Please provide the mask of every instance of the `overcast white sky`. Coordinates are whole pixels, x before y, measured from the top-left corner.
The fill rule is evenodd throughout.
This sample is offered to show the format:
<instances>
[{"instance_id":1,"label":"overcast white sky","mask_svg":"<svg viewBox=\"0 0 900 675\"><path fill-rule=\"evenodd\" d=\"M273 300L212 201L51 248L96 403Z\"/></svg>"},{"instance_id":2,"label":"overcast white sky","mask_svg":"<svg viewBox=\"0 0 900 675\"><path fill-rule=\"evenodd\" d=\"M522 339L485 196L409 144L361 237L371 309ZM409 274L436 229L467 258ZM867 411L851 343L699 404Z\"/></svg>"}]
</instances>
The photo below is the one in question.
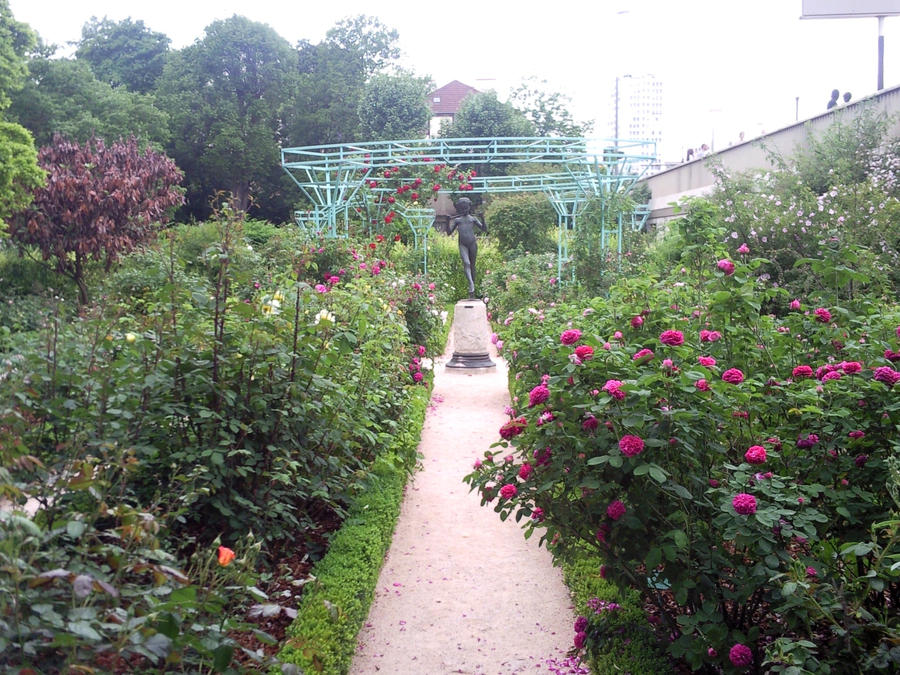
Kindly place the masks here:
<instances>
[{"instance_id":1,"label":"overcast white sky","mask_svg":"<svg viewBox=\"0 0 900 675\"><path fill-rule=\"evenodd\" d=\"M314 1L248 0L9 0L15 18L31 25L46 41L62 45L79 39L82 25L92 16L120 20L129 17L171 37L175 49L194 42L210 22L237 14L268 24L294 45L302 39L317 43L338 20L359 14L375 15L387 26L398 30L404 66L434 79L438 87L456 78L481 90L495 88L502 97L529 75L548 80L550 89L570 95L576 119L597 119L596 135L606 135L610 93L615 75L651 73L664 80L668 144L665 159L675 159L687 148L706 142L721 148L743 131L749 136L793 123L798 96L800 120L824 111L832 88L852 92L854 100L876 91L877 19L871 18L832 20L800 20L801 0L558 0L543 3L491 0L474 3L425 4L360 0ZM885 19L885 87L900 85L900 16Z\"/></svg>"}]
</instances>

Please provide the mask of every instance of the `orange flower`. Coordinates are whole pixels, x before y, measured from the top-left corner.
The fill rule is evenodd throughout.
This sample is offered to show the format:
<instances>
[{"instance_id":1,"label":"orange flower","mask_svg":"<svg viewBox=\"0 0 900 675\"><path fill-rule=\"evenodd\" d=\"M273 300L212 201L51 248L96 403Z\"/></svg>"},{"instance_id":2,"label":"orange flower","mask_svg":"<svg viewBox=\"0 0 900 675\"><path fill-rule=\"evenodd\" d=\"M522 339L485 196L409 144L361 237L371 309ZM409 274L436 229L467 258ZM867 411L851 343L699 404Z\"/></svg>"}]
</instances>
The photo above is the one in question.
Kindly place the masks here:
<instances>
[{"instance_id":1,"label":"orange flower","mask_svg":"<svg viewBox=\"0 0 900 675\"><path fill-rule=\"evenodd\" d=\"M229 564L235 559L235 555L234 551L229 548L222 546L218 546L218 561L221 566L226 566Z\"/></svg>"}]
</instances>

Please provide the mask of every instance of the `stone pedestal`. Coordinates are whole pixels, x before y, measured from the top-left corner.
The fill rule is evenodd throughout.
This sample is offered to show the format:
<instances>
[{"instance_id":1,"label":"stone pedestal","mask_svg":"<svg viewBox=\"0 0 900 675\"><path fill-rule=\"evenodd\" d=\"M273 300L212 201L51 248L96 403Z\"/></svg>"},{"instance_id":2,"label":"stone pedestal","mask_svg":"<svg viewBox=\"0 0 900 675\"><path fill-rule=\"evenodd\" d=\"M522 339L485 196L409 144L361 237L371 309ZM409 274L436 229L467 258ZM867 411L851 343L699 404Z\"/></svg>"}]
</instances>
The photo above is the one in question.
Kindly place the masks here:
<instances>
[{"instance_id":1,"label":"stone pedestal","mask_svg":"<svg viewBox=\"0 0 900 675\"><path fill-rule=\"evenodd\" d=\"M489 356L490 333L485 304L478 298L456 302L452 329L454 351L451 359L447 362L446 367L463 369L492 368L496 366Z\"/></svg>"}]
</instances>

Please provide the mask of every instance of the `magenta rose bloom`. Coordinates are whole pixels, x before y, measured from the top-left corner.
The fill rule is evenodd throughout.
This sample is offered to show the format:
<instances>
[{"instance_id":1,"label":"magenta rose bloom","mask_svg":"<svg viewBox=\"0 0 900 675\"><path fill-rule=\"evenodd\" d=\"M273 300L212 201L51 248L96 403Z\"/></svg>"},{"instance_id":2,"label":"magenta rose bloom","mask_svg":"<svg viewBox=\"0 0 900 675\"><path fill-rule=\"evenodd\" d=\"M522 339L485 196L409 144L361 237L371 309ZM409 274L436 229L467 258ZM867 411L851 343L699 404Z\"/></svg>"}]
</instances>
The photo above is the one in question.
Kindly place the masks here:
<instances>
[{"instance_id":1,"label":"magenta rose bloom","mask_svg":"<svg viewBox=\"0 0 900 675\"><path fill-rule=\"evenodd\" d=\"M753 657L751 649L748 646L738 643L733 645L729 651L729 659L733 665L740 668L750 666L753 662Z\"/></svg>"},{"instance_id":2,"label":"magenta rose bloom","mask_svg":"<svg viewBox=\"0 0 900 675\"><path fill-rule=\"evenodd\" d=\"M795 367L792 371L792 376L799 379L802 378L809 378L813 376L813 371L811 367L807 365L800 365Z\"/></svg>"},{"instance_id":3,"label":"magenta rose bloom","mask_svg":"<svg viewBox=\"0 0 900 675\"><path fill-rule=\"evenodd\" d=\"M861 372L862 368L862 364L858 362L843 362L841 365L844 373L848 374L852 374L856 373Z\"/></svg>"},{"instance_id":4,"label":"magenta rose bloom","mask_svg":"<svg viewBox=\"0 0 900 675\"><path fill-rule=\"evenodd\" d=\"M717 262L718 269L722 271L726 275L732 275L734 271L735 267L733 262L726 259L722 259Z\"/></svg>"},{"instance_id":5,"label":"magenta rose bloom","mask_svg":"<svg viewBox=\"0 0 900 675\"><path fill-rule=\"evenodd\" d=\"M722 375L722 380L734 384L739 384L744 381L744 375L742 371L736 368L732 368L725 371Z\"/></svg>"},{"instance_id":6,"label":"magenta rose bloom","mask_svg":"<svg viewBox=\"0 0 900 675\"><path fill-rule=\"evenodd\" d=\"M502 426L499 431L501 437L507 441L523 432L527 426L527 420L524 416L511 420Z\"/></svg>"},{"instance_id":7,"label":"magenta rose bloom","mask_svg":"<svg viewBox=\"0 0 900 675\"><path fill-rule=\"evenodd\" d=\"M706 367L711 367L716 365L716 359L712 357L706 356L698 356L698 362L702 365Z\"/></svg>"},{"instance_id":8,"label":"magenta rose bloom","mask_svg":"<svg viewBox=\"0 0 900 675\"><path fill-rule=\"evenodd\" d=\"M660 341L664 344L671 346L676 346L684 344L684 337L682 331L672 330L666 330L660 336Z\"/></svg>"},{"instance_id":9,"label":"magenta rose bloom","mask_svg":"<svg viewBox=\"0 0 900 675\"><path fill-rule=\"evenodd\" d=\"M575 355L583 361L590 359L593 355L594 351L593 347L589 345L580 345L575 348Z\"/></svg>"},{"instance_id":10,"label":"magenta rose bloom","mask_svg":"<svg viewBox=\"0 0 900 675\"><path fill-rule=\"evenodd\" d=\"M749 447L744 456L745 461L751 464L763 464L766 460L766 449L762 446L754 445Z\"/></svg>"},{"instance_id":11,"label":"magenta rose bloom","mask_svg":"<svg viewBox=\"0 0 900 675\"><path fill-rule=\"evenodd\" d=\"M698 390L703 391L708 391L710 388L708 381L704 378L700 378L695 382L695 386Z\"/></svg>"},{"instance_id":12,"label":"magenta rose bloom","mask_svg":"<svg viewBox=\"0 0 900 675\"><path fill-rule=\"evenodd\" d=\"M588 624L588 619L583 616L578 616L574 624L574 629L576 633L585 632L587 628Z\"/></svg>"},{"instance_id":13,"label":"magenta rose bloom","mask_svg":"<svg viewBox=\"0 0 900 675\"><path fill-rule=\"evenodd\" d=\"M608 380L601 389L617 400L623 400L626 393L621 390L622 382L617 380Z\"/></svg>"},{"instance_id":14,"label":"magenta rose bloom","mask_svg":"<svg viewBox=\"0 0 900 675\"><path fill-rule=\"evenodd\" d=\"M832 320L832 315L828 309L819 307L813 311L817 321L824 323L828 323Z\"/></svg>"},{"instance_id":15,"label":"magenta rose bloom","mask_svg":"<svg viewBox=\"0 0 900 675\"><path fill-rule=\"evenodd\" d=\"M704 329L700 331L700 342L715 342L722 338L722 334L718 331L712 331Z\"/></svg>"},{"instance_id":16,"label":"magenta rose bloom","mask_svg":"<svg viewBox=\"0 0 900 675\"><path fill-rule=\"evenodd\" d=\"M737 252L743 255L749 254L750 250L746 243L743 243L738 247Z\"/></svg>"},{"instance_id":17,"label":"magenta rose bloom","mask_svg":"<svg viewBox=\"0 0 900 675\"><path fill-rule=\"evenodd\" d=\"M631 326L634 328L638 328L642 326L644 321L642 316L638 315L633 317L630 321Z\"/></svg>"},{"instance_id":18,"label":"magenta rose bloom","mask_svg":"<svg viewBox=\"0 0 900 675\"><path fill-rule=\"evenodd\" d=\"M636 361L640 360L644 360L649 361L654 357L654 351L645 348L640 350L634 354L632 358Z\"/></svg>"},{"instance_id":19,"label":"magenta rose bloom","mask_svg":"<svg viewBox=\"0 0 900 675\"><path fill-rule=\"evenodd\" d=\"M584 647L587 635L584 631L575 633L574 640L574 644L575 648L580 649Z\"/></svg>"},{"instance_id":20,"label":"magenta rose bloom","mask_svg":"<svg viewBox=\"0 0 900 675\"><path fill-rule=\"evenodd\" d=\"M550 394L549 390L545 385L541 384L532 389L529 394L529 407L533 407L545 402L549 399Z\"/></svg>"},{"instance_id":21,"label":"magenta rose bloom","mask_svg":"<svg viewBox=\"0 0 900 675\"><path fill-rule=\"evenodd\" d=\"M582 429L585 431L592 431L597 429L599 425L599 421L596 417L592 415L588 415L585 419L582 424Z\"/></svg>"},{"instance_id":22,"label":"magenta rose bloom","mask_svg":"<svg viewBox=\"0 0 900 675\"><path fill-rule=\"evenodd\" d=\"M800 310L801 308L801 304L799 300L795 299L791 301L790 305L790 309L793 310Z\"/></svg>"},{"instance_id":23,"label":"magenta rose bloom","mask_svg":"<svg viewBox=\"0 0 900 675\"><path fill-rule=\"evenodd\" d=\"M577 342L581 338L582 334L580 330L576 329L566 329L560 336L560 343L567 345L571 345Z\"/></svg>"},{"instance_id":24,"label":"magenta rose bloom","mask_svg":"<svg viewBox=\"0 0 900 675\"><path fill-rule=\"evenodd\" d=\"M828 381L832 380L841 379L842 375L840 371L835 370L827 373L822 377L822 381Z\"/></svg>"},{"instance_id":25,"label":"magenta rose bloom","mask_svg":"<svg viewBox=\"0 0 900 675\"><path fill-rule=\"evenodd\" d=\"M504 484L500 489L500 493L501 498L506 499L510 499L516 496L518 491L516 486L512 484Z\"/></svg>"},{"instance_id":26,"label":"magenta rose bloom","mask_svg":"<svg viewBox=\"0 0 900 675\"><path fill-rule=\"evenodd\" d=\"M757 508L756 498L751 495L746 493L739 493L732 499L732 505L736 513L743 515L751 515L755 513Z\"/></svg>"},{"instance_id":27,"label":"magenta rose bloom","mask_svg":"<svg viewBox=\"0 0 900 675\"><path fill-rule=\"evenodd\" d=\"M873 379L884 383L891 387L899 381L900 381L900 373L887 366L882 366L874 369Z\"/></svg>"},{"instance_id":28,"label":"magenta rose bloom","mask_svg":"<svg viewBox=\"0 0 900 675\"><path fill-rule=\"evenodd\" d=\"M608 505L606 512L608 517L615 521L619 520L626 512L626 507L621 501L615 500Z\"/></svg>"},{"instance_id":29,"label":"magenta rose bloom","mask_svg":"<svg viewBox=\"0 0 900 675\"><path fill-rule=\"evenodd\" d=\"M526 462L520 468L518 473L519 477L523 480L527 480L533 472L533 468L530 464Z\"/></svg>"},{"instance_id":30,"label":"magenta rose bloom","mask_svg":"<svg viewBox=\"0 0 900 675\"><path fill-rule=\"evenodd\" d=\"M640 454L644 448L644 441L640 437L632 435L624 435L619 441L619 448L622 453L623 454L630 457Z\"/></svg>"}]
</instances>

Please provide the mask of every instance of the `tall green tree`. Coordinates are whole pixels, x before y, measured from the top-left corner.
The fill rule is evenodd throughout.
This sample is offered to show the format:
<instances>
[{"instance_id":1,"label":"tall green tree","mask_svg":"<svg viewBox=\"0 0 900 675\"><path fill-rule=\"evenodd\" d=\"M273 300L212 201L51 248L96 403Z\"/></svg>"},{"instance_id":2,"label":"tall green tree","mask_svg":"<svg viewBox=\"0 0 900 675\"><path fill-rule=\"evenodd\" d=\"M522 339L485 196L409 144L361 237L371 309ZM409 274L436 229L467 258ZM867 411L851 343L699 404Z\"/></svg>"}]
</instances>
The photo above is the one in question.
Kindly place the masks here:
<instances>
[{"instance_id":1,"label":"tall green tree","mask_svg":"<svg viewBox=\"0 0 900 675\"><path fill-rule=\"evenodd\" d=\"M518 110L509 103L499 101L495 91L472 93L464 99L452 123L444 127L441 135L448 138L519 137L535 136L535 126Z\"/></svg>"},{"instance_id":2,"label":"tall green tree","mask_svg":"<svg viewBox=\"0 0 900 675\"><path fill-rule=\"evenodd\" d=\"M430 78L420 78L408 73L402 73L397 75L377 74L366 83L358 113L364 132L369 140L403 139L424 137L427 132L430 110L427 101L427 95L434 87Z\"/></svg>"},{"instance_id":3,"label":"tall green tree","mask_svg":"<svg viewBox=\"0 0 900 675\"><path fill-rule=\"evenodd\" d=\"M356 54L361 58L365 77L367 78L385 69L399 58L400 52L397 42L399 35L397 31L386 26L377 18L364 15L359 15L339 22L326 32L326 43Z\"/></svg>"},{"instance_id":4,"label":"tall green tree","mask_svg":"<svg viewBox=\"0 0 900 675\"><path fill-rule=\"evenodd\" d=\"M591 122L576 123L570 110L571 99L563 94L549 90L547 81L539 81L530 77L511 92L510 103L534 125L536 136L581 137L591 130Z\"/></svg>"},{"instance_id":5,"label":"tall green tree","mask_svg":"<svg viewBox=\"0 0 900 675\"><path fill-rule=\"evenodd\" d=\"M365 70L363 60L360 54L334 44L301 42L298 46L298 77L292 104L287 112L286 141L290 146L305 146L356 141L362 139L358 109L365 83Z\"/></svg>"},{"instance_id":6,"label":"tall green tree","mask_svg":"<svg viewBox=\"0 0 900 675\"><path fill-rule=\"evenodd\" d=\"M120 22L115 22L105 17L101 20L93 16L82 28L82 36L75 53L76 58L88 62L98 79L113 86L124 86L134 92L151 93L163 69L171 41L165 34L153 31L146 27L142 20L132 21L130 17Z\"/></svg>"},{"instance_id":7,"label":"tall green tree","mask_svg":"<svg viewBox=\"0 0 900 675\"><path fill-rule=\"evenodd\" d=\"M37 163L37 154L32 137L28 131L20 125L0 120L0 233L2 233L7 218L13 213L25 208L31 203L34 190L43 184L45 175Z\"/></svg>"},{"instance_id":8,"label":"tall green tree","mask_svg":"<svg viewBox=\"0 0 900 675\"><path fill-rule=\"evenodd\" d=\"M49 58L38 54L27 63L29 76L24 88L16 96L9 110L10 117L30 130L40 146L51 143L54 134L58 133L82 142L95 135L111 142L134 134L143 141L162 146L169 138L168 115L157 108L153 96L129 91L123 87L114 87L98 80L88 64L81 60Z\"/></svg>"},{"instance_id":9,"label":"tall green tree","mask_svg":"<svg viewBox=\"0 0 900 675\"><path fill-rule=\"evenodd\" d=\"M342 20L328 31L325 40L317 45L304 40L298 44L299 76L295 97L288 113L286 128L286 140L289 145L300 146L350 142L372 137L372 131L361 124L359 113L368 80L393 64L399 56L397 31L386 27L377 19L362 15Z\"/></svg>"},{"instance_id":10,"label":"tall green tree","mask_svg":"<svg viewBox=\"0 0 900 675\"><path fill-rule=\"evenodd\" d=\"M535 136L534 126L524 115L508 103L499 101L496 92L488 91L469 95L463 101L452 123L441 127L440 136L447 138L525 137ZM485 163L467 167L476 169L481 176L501 175L507 171L508 166Z\"/></svg>"},{"instance_id":11,"label":"tall green tree","mask_svg":"<svg viewBox=\"0 0 900 675\"><path fill-rule=\"evenodd\" d=\"M27 75L26 54L37 45L37 37L27 25L14 19L7 0L0 0L0 231L4 228L5 220L10 214L27 206L32 198L32 190L43 184L44 174L37 164L37 155L32 137L26 129L20 125L4 120L5 112L15 95L22 88Z\"/></svg>"},{"instance_id":12,"label":"tall green tree","mask_svg":"<svg viewBox=\"0 0 900 675\"><path fill-rule=\"evenodd\" d=\"M187 196L191 213L202 218L209 213L210 200L216 191L231 192L235 209L246 212L251 204L251 194L265 194L276 190L271 181L280 181L280 150L285 112L296 86L298 64L296 51L269 26L236 15L226 20L217 21L206 27L204 39L171 55L159 80L158 103L170 115L173 138L168 150L187 175Z\"/></svg>"}]
</instances>

